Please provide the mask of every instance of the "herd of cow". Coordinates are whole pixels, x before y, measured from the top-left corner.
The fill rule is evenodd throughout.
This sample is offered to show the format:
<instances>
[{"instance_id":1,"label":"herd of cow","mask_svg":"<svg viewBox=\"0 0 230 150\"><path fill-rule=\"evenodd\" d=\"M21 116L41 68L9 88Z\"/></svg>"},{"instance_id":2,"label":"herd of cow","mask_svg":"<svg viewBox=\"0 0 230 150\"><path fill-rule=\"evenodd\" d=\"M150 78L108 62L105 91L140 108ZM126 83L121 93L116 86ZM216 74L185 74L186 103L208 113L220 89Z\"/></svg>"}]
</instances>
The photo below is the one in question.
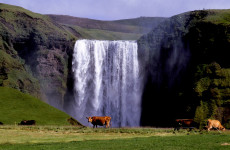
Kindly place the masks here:
<instances>
[{"instance_id":1,"label":"herd of cow","mask_svg":"<svg viewBox=\"0 0 230 150\"><path fill-rule=\"evenodd\" d=\"M191 130L195 128L198 128L198 124L192 119L176 119L175 122L175 126L174 131L176 130L183 129L187 129ZM91 117L85 117L89 120L87 121L90 122L93 124L93 128L97 127L97 125L102 126L106 125L104 126L107 128L111 126L111 117L107 116L95 116ZM204 127L209 131L212 129L217 130L222 130L224 131L225 129L218 120L214 120L208 119L207 124L208 125Z\"/></svg>"},{"instance_id":2,"label":"herd of cow","mask_svg":"<svg viewBox=\"0 0 230 150\"><path fill-rule=\"evenodd\" d=\"M111 124L111 117L107 116L95 116L91 117L86 117L88 121L89 122L93 124L93 128L97 127L98 126L105 126L106 128L110 128ZM198 128L198 124L192 119L177 119L176 118L174 127L175 125L174 131L182 129L187 129L191 130L195 128ZM209 132L211 129L218 130L222 130L224 131L225 129L218 120L214 120L208 119L207 124L207 126L205 126L205 130L206 128ZM35 125L36 123L36 121L34 120L23 120L17 125ZM0 121L0 125L3 125L2 121L1 123Z\"/></svg>"},{"instance_id":3,"label":"herd of cow","mask_svg":"<svg viewBox=\"0 0 230 150\"><path fill-rule=\"evenodd\" d=\"M176 119L175 124L175 126L174 131L183 128L191 130L194 128L198 128L198 124L196 122L195 123L193 119ZM223 130L224 132L225 128L221 125L220 121L216 120L214 120L208 119L207 124L207 126L203 127L209 131L212 129L217 130Z\"/></svg>"}]
</instances>

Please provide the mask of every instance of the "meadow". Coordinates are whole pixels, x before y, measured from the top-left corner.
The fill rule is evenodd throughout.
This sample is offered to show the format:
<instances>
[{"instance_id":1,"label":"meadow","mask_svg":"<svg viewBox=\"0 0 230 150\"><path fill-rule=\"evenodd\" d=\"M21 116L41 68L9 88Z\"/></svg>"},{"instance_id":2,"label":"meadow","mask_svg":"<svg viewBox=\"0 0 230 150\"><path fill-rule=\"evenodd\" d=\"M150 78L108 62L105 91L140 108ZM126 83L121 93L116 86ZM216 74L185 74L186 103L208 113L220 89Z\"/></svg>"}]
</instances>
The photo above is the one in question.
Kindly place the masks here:
<instances>
[{"instance_id":1,"label":"meadow","mask_svg":"<svg viewBox=\"0 0 230 150\"><path fill-rule=\"evenodd\" d=\"M99 128L95 129L87 127L61 126L28 126L8 125L4 125L0 127L0 149L14 150L15 149L51 149L49 150L56 149L70 149L91 150L108 149L115 150L119 149L123 150L154 149L171 149L169 150L186 149L230 149L230 131L220 132L222 131L209 131L211 132L195 130L189 132L186 130L182 130L174 132L172 128L165 129L153 128L109 128L111 129Z\"/></svg>"}]
</instances>

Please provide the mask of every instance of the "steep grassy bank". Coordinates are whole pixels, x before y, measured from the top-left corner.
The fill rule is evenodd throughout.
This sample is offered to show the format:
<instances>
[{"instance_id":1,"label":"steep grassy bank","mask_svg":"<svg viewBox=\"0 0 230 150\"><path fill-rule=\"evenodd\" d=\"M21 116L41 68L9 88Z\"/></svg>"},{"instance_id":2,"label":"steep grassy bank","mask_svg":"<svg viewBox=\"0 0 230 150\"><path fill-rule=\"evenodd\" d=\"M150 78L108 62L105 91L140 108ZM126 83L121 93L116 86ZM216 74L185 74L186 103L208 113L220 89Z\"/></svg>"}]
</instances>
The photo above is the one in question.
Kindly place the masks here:
<instances>
[{"instance_id":1,"label":"steep grassy bank","mask_svg":"<svg viewBox=\"0 0 230 150\"><path fill-rule=\"evenodd\" d=\"M5 125L12 125L20 123L23 120L35 120L37 125L70 125L67 120L70 116L63 112L45 103L38 99L14 89L6 87L0 87L0 122L1 122Z\"/></svg>"}]
</instances>

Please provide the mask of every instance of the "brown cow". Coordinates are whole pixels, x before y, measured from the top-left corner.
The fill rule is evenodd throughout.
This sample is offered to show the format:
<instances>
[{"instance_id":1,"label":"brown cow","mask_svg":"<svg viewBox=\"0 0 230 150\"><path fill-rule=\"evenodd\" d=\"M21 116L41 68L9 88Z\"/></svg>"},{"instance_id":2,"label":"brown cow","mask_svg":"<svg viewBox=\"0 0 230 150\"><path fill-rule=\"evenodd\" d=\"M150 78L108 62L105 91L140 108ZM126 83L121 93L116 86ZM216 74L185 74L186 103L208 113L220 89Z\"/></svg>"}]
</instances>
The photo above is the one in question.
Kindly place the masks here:
<instances>
[{"instance_id":1,"label":"brown cow","mask_svg":"<svg viewBox=\"0 0 230 150\"><path fill-rule=\"evenodd\" d=\"M97 125L102 126L106 125L106 129L108 126L109 128L111 123L110 120L111 122L111 117L107 116L95 116L91 117L85 117L89 120L87 121L90 122L93 124L93 128L95 128L95 125L97 129Z\"/></svg>"},{"instance_id":2,"label":"brown cow","mask_svg":"<svg viewBox=\"0 0 230 150\"><path fill-rule=\"evenodd\" d=\"M214 120L208 119L207 123L208 129L208 131L211 131L209 130L213 128L219 130L223 130L224 132L225 128L221 125L220 121L216 120Z\"/></svg>"},{"instance_id":3,"label":"brown cow","mask_svg":"<svg viewBox=\"0 0 230 150\"><path fill-rule=\"evenodd\" d=\"M177 130L179 131L180 127L181 128L192 130L193 128L197 128L197 124L195 123L193 119L176 119L175 122L175 126L174 131Z\"/></svg>"}]
</instances>

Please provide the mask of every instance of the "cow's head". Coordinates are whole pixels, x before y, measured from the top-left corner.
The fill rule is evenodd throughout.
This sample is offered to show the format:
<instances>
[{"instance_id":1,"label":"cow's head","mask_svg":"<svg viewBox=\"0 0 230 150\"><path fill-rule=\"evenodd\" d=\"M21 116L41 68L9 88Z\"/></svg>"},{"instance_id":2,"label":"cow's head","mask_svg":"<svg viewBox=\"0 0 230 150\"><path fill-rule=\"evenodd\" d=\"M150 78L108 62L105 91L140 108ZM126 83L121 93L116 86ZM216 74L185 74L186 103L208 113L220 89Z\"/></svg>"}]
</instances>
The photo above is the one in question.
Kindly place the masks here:
<instances>
[{"instance_id":1,"label":"cow's head","mask_svg":"<svg viewBox=\"0 0 230 150\"><path fill-rule=\"evenodd\" d=\"M92 122L92 117L86 117L88 120L88 122Z\"/></svg>"}]
</instances>

